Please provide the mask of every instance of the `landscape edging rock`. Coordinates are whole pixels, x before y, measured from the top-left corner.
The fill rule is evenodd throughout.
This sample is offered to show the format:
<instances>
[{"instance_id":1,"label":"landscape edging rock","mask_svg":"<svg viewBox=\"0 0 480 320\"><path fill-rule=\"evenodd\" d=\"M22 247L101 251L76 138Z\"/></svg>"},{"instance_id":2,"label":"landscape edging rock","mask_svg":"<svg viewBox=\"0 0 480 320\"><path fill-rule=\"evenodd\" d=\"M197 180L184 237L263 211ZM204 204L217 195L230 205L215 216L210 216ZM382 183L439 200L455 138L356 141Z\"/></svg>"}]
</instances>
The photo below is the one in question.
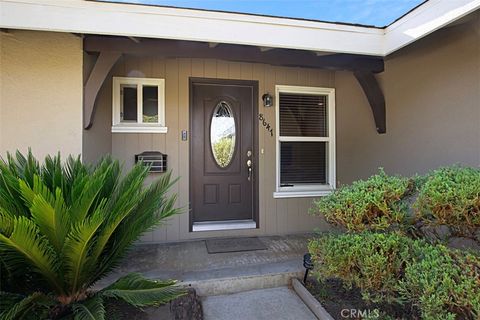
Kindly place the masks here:
<instances>
[{"instance_id":1,"label":"landscape edging rock","mask_svg":"<svg viewBox=\"0 0 480 320\"><path fill-rule=\"evenodd\" d=\"M294 290L299 297L303 301L319 320L335 320L326 310L321 304L303 285L298 279L292 278L291 282Z\"/></svg>"}]
</instances>

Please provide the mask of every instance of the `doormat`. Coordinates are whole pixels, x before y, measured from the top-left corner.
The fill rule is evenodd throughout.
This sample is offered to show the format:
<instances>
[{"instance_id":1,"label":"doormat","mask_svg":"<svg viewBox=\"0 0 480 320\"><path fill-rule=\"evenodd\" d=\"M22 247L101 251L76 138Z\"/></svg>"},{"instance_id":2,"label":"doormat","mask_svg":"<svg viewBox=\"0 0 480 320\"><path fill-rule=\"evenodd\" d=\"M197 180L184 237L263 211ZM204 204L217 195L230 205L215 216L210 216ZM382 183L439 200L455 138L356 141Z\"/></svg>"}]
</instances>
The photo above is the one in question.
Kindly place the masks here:
<instances>
[{"instance_id":1,"label":"doormat","mask_svg":"<svg viewBox=\"0 0 480 320\"><path fill-rule=\"evenodd\" d=\"M217 253L236 252L248 251L263 250L267 250L267 247L256 237L249 238L239 238L217 239L211 239L205 240L208 253L211 254Z\"/></svg>"}]
</instances>

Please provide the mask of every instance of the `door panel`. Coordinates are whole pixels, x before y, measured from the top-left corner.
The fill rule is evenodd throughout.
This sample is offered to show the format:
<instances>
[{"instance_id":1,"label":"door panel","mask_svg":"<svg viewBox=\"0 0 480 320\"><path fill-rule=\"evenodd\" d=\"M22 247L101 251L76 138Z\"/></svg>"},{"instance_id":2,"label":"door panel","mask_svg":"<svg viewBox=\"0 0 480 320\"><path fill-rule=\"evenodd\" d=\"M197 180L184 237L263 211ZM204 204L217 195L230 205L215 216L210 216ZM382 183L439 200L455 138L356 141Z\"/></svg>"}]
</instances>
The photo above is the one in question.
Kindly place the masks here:
<instances>
[{"instance_id":1,"label":"door panel","mask_svg":"<svg viewBox=\"0 0 480 320\"><path fill-rule=\"evenodd\" d=\"M257 109L257 83L252 81L191 79L191 98L190 121L191 130L190 155L190 188L191 222L195 222L256 219L257 203L256 155ZM246 161L250 161L251 172Z\"/></svg>"}]
</instances>

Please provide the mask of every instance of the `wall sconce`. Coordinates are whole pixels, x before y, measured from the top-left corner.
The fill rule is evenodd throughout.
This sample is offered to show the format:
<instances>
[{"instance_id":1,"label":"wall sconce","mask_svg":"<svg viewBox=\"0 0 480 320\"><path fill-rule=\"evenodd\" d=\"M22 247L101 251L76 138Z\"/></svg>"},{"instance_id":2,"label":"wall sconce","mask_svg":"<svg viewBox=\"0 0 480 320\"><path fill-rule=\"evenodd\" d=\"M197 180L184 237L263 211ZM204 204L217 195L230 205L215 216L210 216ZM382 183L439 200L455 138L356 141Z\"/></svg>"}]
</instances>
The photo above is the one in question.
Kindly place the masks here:
<instances>
[{"instance_id":1,"label":"wall sconce","mask_svg":"<svg viewBox=\"0 0 480 320\"><path fill-rule=\"evenodd\" d=\"M262 97L264 107L269 107L273 106L273 98L269 93L265 93Z\"/></svg>"}]
</instances>

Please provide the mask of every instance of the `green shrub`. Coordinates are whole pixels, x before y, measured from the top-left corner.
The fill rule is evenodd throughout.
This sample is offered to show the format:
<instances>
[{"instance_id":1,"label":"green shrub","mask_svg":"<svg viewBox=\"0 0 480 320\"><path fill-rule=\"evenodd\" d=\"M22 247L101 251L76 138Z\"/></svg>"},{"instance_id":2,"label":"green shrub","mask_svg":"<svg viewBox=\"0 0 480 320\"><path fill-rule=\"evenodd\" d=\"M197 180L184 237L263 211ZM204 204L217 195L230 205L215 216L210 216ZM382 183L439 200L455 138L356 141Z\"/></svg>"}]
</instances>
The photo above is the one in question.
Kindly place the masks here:
<instances>
[{"instance_id":1,"label":"green shrub","mask_svg":"<svg viewBox=\"0 0 480 320\"><path fill-rule=\"evenodd\" d=\"M463 233L464 230L471 231L480 226L480 169L464 167L449 167L436 170L428 176L420 191L418 198L414 205L418 218L432 224L443 224L448 225L458 232Z\"/></svg>"},{"instance_id":2,"label":"green shrub","mask_svg":"<svg viewBox=\"0 0 480 320\"><path fill-rule=\"evenodd\" d=\"M419 308L423 319L429 320L446 319L480 319L480 258L457 251L452 251L441 245L436 246L415 242L415 258L407 263L404 276L398 285L399 294L406 300L410 301Z\"/></svg>"},{"instance_id":3,"label":"green shrub","mask_svg":"<svg viewBox=\"0 0 480 320\"><path fill-rule=\"evenodd\" d=\"M366 180L360 180L355 182L351 185L342 187L334 191L331 195L315 200L314 206L310 211L310 213L324 215L327 221L333 224L342 226L351 231L376 230L384 230L388 229L392 226L404 222L406 215L407 207L401 201L412 189L412 181L405 178L394 176L389 176L380 168L379 173Z\"/></svg>"},{"instance_id":4,"label":"green shrub","mask_svg":"<svg viewBox=\"0 0 480 320\"><path fill-rule=\"evenodd\" d=\"M309 243L309 251L312 255L315 266L314 274L321 280L328 278L340 278L348 288L354 285L360 289L365 300L376 302L407 302L417 307L425 320L446 319L480 319L480 259L475 256L452 250L440 245L432 245L422 240L414 240L396 233L385 234L369 232L353 234L329 235L313 240Z\"/></svg>"},{"instance_id":5,"label":"green shrub","mask_svg":"<svg viewBox=\"0 0 480 320\"><path fill-rule=\"evenodd\" d=\"M224 137L216 141L213 145L213 150L215 157L216 160L221 167L226 167L230 163L232 156L234 144L235 142L234 137Z\"/></svg>"},{"instance_id":6,"label":"green shrub","mask_svg":"<svg viewBox=\"0 0 480 320\"><path fill-rule=\"evenodd\" d=\"M406 263L410 257L411 240L396 233L388 234L366 232L357 234L327 235L311 241L308 247L315 265L314 274L321 280L329 278L340 278L348 288L354 285L360 289L365 299L377 302L385 300L391 302L396 299L396 286Z\"/></svg>"},{"instance_id":7,"label":"green shrub","mask_svg":"<svg viewBox=\"0 0 480 320\"><path fill-rule=\"evenodd\" d=\"M0 319L50 319L65 318L101 320L105 318L103 299L120 299L139 307L167 302L183 292L173 285L175 281L151 281L138 274L126 275L111 285L97 292L89 290L95 282L104 277L116 266L135 240L166 218L178 212L174 207L175 197L167 197L166 194L172 184L169 173L148 187L144 187L144 181L148 174L148 168L138 164L122 178L119 162L107 158L94 167L83 165L79 158L69 158L63 163L59 156L46 158L44 165L40 165L30 152L26 158L18 152L15 158L9 155L6 161L0 161L0 268L3 280L0 284Z\"/></svg>"}]
</instances>

